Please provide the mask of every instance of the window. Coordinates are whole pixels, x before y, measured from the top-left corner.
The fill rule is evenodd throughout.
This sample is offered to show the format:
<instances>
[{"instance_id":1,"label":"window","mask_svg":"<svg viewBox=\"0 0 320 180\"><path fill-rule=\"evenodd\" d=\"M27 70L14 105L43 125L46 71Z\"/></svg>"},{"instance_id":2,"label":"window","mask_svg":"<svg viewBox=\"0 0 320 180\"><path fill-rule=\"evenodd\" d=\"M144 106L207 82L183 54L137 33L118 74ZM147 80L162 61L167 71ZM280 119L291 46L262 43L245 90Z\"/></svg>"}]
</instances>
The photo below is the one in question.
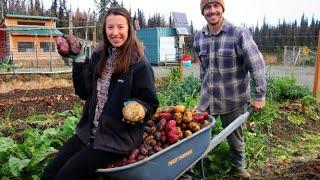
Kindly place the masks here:
<instances>
[{"instance_id":1,"label":"window","mask_svg":"<svg viewBox=\"0 0 320 180\"><path fill-rule=\"evenodd\" d=\"M50 52L50 42L40 42L40 50L43 52ZM55 52L55 43L51 42L51 52Z\"/></svg>"},{"instance_id":2,"label":"window","mask_svg":"<svg viewBox=\"0 0 320 180\"><path fill-rule=\"evenodd\" d=\"M21 21L17 21L17 24L20 25L28 25L41 26L45 26L45 23L43 22L31 22Z\"/></svg>"},{"instance_id":3,"label":"window","mask_svg":"<svg viewBox=\"0 0 320 180\"><path fill-rule=\"evenodd\" d=\"M34 42L18 42L18 52L34 52Z\"/></svg>"}]
</instances>

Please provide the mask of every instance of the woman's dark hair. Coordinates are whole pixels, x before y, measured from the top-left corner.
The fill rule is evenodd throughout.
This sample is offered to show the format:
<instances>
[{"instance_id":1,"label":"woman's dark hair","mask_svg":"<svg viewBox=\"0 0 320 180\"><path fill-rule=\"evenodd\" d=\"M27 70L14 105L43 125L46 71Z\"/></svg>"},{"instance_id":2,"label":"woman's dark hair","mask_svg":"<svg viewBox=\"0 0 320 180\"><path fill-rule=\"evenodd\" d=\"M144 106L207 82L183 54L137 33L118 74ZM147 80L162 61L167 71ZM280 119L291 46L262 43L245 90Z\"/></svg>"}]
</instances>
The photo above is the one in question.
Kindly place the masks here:
<instances>
[{"instance_id":1,"label":"woman's dark hair","mask_svg":"<svg viewBox=\"0 0 320 180\"><path fill-rule=\"evenodd\" d=\"M103 50L101 56L101 58L98 64L97 75L99 77L101 77L101 75L104 70L107 60L110 57L108 49L112 48L113 47L111 43L109 41L107 37L106 30L106 18L110 15L118 15L122 16L127 20L128 26L128 35L127 39L123 45L121 47L117 48L118 52L116 58L114 68L114 73L123 73L128 71L131 60L133 58L139 61L142 59L143 55L143 47L141 43L136 36L135 31L133 25L132 19L129 12L124 8L120 7L115 7L108 10L103 19L103 25L102 32L104 41Z\"/></svg>"}]
</instances>

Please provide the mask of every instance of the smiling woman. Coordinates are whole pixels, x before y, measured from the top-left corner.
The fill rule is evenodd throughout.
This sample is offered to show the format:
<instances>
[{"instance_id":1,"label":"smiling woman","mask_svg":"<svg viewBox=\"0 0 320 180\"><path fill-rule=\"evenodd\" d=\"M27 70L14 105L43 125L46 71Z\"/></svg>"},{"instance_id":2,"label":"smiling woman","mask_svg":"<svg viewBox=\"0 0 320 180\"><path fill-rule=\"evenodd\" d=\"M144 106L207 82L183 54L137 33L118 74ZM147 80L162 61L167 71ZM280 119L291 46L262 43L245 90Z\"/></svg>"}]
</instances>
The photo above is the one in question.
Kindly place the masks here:
<instances>
[{"instance_id":1,"label":"smiling woman","mask_svg":"<svg viewBox=\"0 0 320 180\"><path fill-rule=\"evenodd\" d=\"M81 99L85 100L83 114L76 129L76 134L68 140L60 150L56 157L47 167L44 172L42 179L94 179L94 170L103 168L109 163L129 153L141 143L142 139L143 125L153 115L159 104L156 95L154 83L154 73L151 66L144 56L142 46L135 34L130 13L124 8L118 7L109 9L104 16L102 32L103 36L103 45L95 50L90 58L86 58L85 62L79 62L74 58L72 75L75 92ZM139 116L138 121L128 123L129 119L123 115L122 109L124 109L132 103L140 104L143 116Z\"/></svg>"},{"instance_id":2,"label":"smiling woman","mask_svg":"<svg viewBox=\"0 0 320 180\"><path fill-rule=\"evenodd\" d=\"M117 48L123 45L127 39L128 37L128 23L125 17L118 15L111 15L106 18L106 32L108 40L109 40L113 47Z\"/></svg>"}]
</instances>

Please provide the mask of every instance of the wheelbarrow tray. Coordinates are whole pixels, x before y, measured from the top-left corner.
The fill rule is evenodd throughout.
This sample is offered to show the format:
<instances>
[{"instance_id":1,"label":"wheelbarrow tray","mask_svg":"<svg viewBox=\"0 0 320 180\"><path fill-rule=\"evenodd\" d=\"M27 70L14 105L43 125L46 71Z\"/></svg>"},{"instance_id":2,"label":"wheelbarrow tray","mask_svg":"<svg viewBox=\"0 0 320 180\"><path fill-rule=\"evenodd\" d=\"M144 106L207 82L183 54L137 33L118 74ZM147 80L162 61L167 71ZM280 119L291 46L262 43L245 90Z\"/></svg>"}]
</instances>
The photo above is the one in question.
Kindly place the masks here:
<instances>
[{"instance_id":1,"label":"wheelbarrow tray","mask_svg":"<svg viewBox=\"0 0 320 180\"><path fill-rule=\"evenodd\" d=\"M210 124L206 127L188 137L183 139L172 145L142 160L135 163L124 166L112 168L102 169L98 169L97 172L112 177L119 179L173 179L183 172L201 156L206 150L210 142L211 138L211 130L215 123L215 118L209 115Z\"/></svg>"}]
</instances>

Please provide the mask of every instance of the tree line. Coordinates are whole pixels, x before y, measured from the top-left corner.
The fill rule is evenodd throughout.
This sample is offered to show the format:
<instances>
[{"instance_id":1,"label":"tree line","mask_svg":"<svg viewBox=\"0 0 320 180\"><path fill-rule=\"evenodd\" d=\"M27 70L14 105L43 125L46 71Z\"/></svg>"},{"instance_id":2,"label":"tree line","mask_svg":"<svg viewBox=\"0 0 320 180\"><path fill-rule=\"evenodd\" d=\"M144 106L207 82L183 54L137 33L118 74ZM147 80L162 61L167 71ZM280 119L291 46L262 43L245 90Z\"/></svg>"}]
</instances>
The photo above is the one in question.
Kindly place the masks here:
<instances>
[{"instance_id":1,"label":"tree line","mask_svg":"<svg viewBox=\"0 0 320 180\"><path fill-rule=\"evenodd\" d=\"M88 39L92 39L92 34L93 28L84 28L88 26L96 26L95 22L101 22L106 11L112 7L116 6L120 6L124 7L123 3L116 0L94 0L96 9L89 10L81 12L78 8L75 12L71 12L71 4L67 8L67 3L71 3L72 0L52 0L49 8L45 9L43 1L39 0L1 0L1 10L3 15L7 13L12 14L20 14L57 17L57 27L60 27L62 32L68 34L69 19L72 20L71 24L75 27L84 27L78 29L74 29L74 34L81 37L87 37ZM320 20L312 17L311 21L303 14L300 20L296 20L292 22L279 21L277 25L270 25L264 19L262 26L248 27L252 33L253 36L258 45L263 51L270 52L275 52L284 47L285 46L306 46L311 49L315 49L317 45L317 38L319 34L320 26ZM129 10L137 28L166 27L172 27L173 22L171 14L167 20L164 15L158 12L156 12L148 17L147 18L142 9L137 9L134 13L130 8ZM190 29L192 33L191 37L188 38L191 39L192 35L198 30L194 29L192 20L190 24ZM97 23L98 32L101 31L101 23ZM192 40L187 41L187 46L192 44ZM1 16L1 20L3 20L3 16Z\"/></svg>"},{"instance_id":2,"label":"tree line","mask_svg":"<svg viewBox=\"0 0 320 180\"><path fill-rule=\"evenodd\" d=\"M260 48L264 51L269 52L277 52L285 46L294 46L301 47L305 46L314 51L317 47L317 43L319 34L320 26L320 20L312 17L310 21L303 13L300 21L294 20L293 22L279 21L277 25L270 25L265 21L263 21L263 25L260 27L255 27L249 28L251 31L255 40Z\"/></svg>"}]
</instances>

